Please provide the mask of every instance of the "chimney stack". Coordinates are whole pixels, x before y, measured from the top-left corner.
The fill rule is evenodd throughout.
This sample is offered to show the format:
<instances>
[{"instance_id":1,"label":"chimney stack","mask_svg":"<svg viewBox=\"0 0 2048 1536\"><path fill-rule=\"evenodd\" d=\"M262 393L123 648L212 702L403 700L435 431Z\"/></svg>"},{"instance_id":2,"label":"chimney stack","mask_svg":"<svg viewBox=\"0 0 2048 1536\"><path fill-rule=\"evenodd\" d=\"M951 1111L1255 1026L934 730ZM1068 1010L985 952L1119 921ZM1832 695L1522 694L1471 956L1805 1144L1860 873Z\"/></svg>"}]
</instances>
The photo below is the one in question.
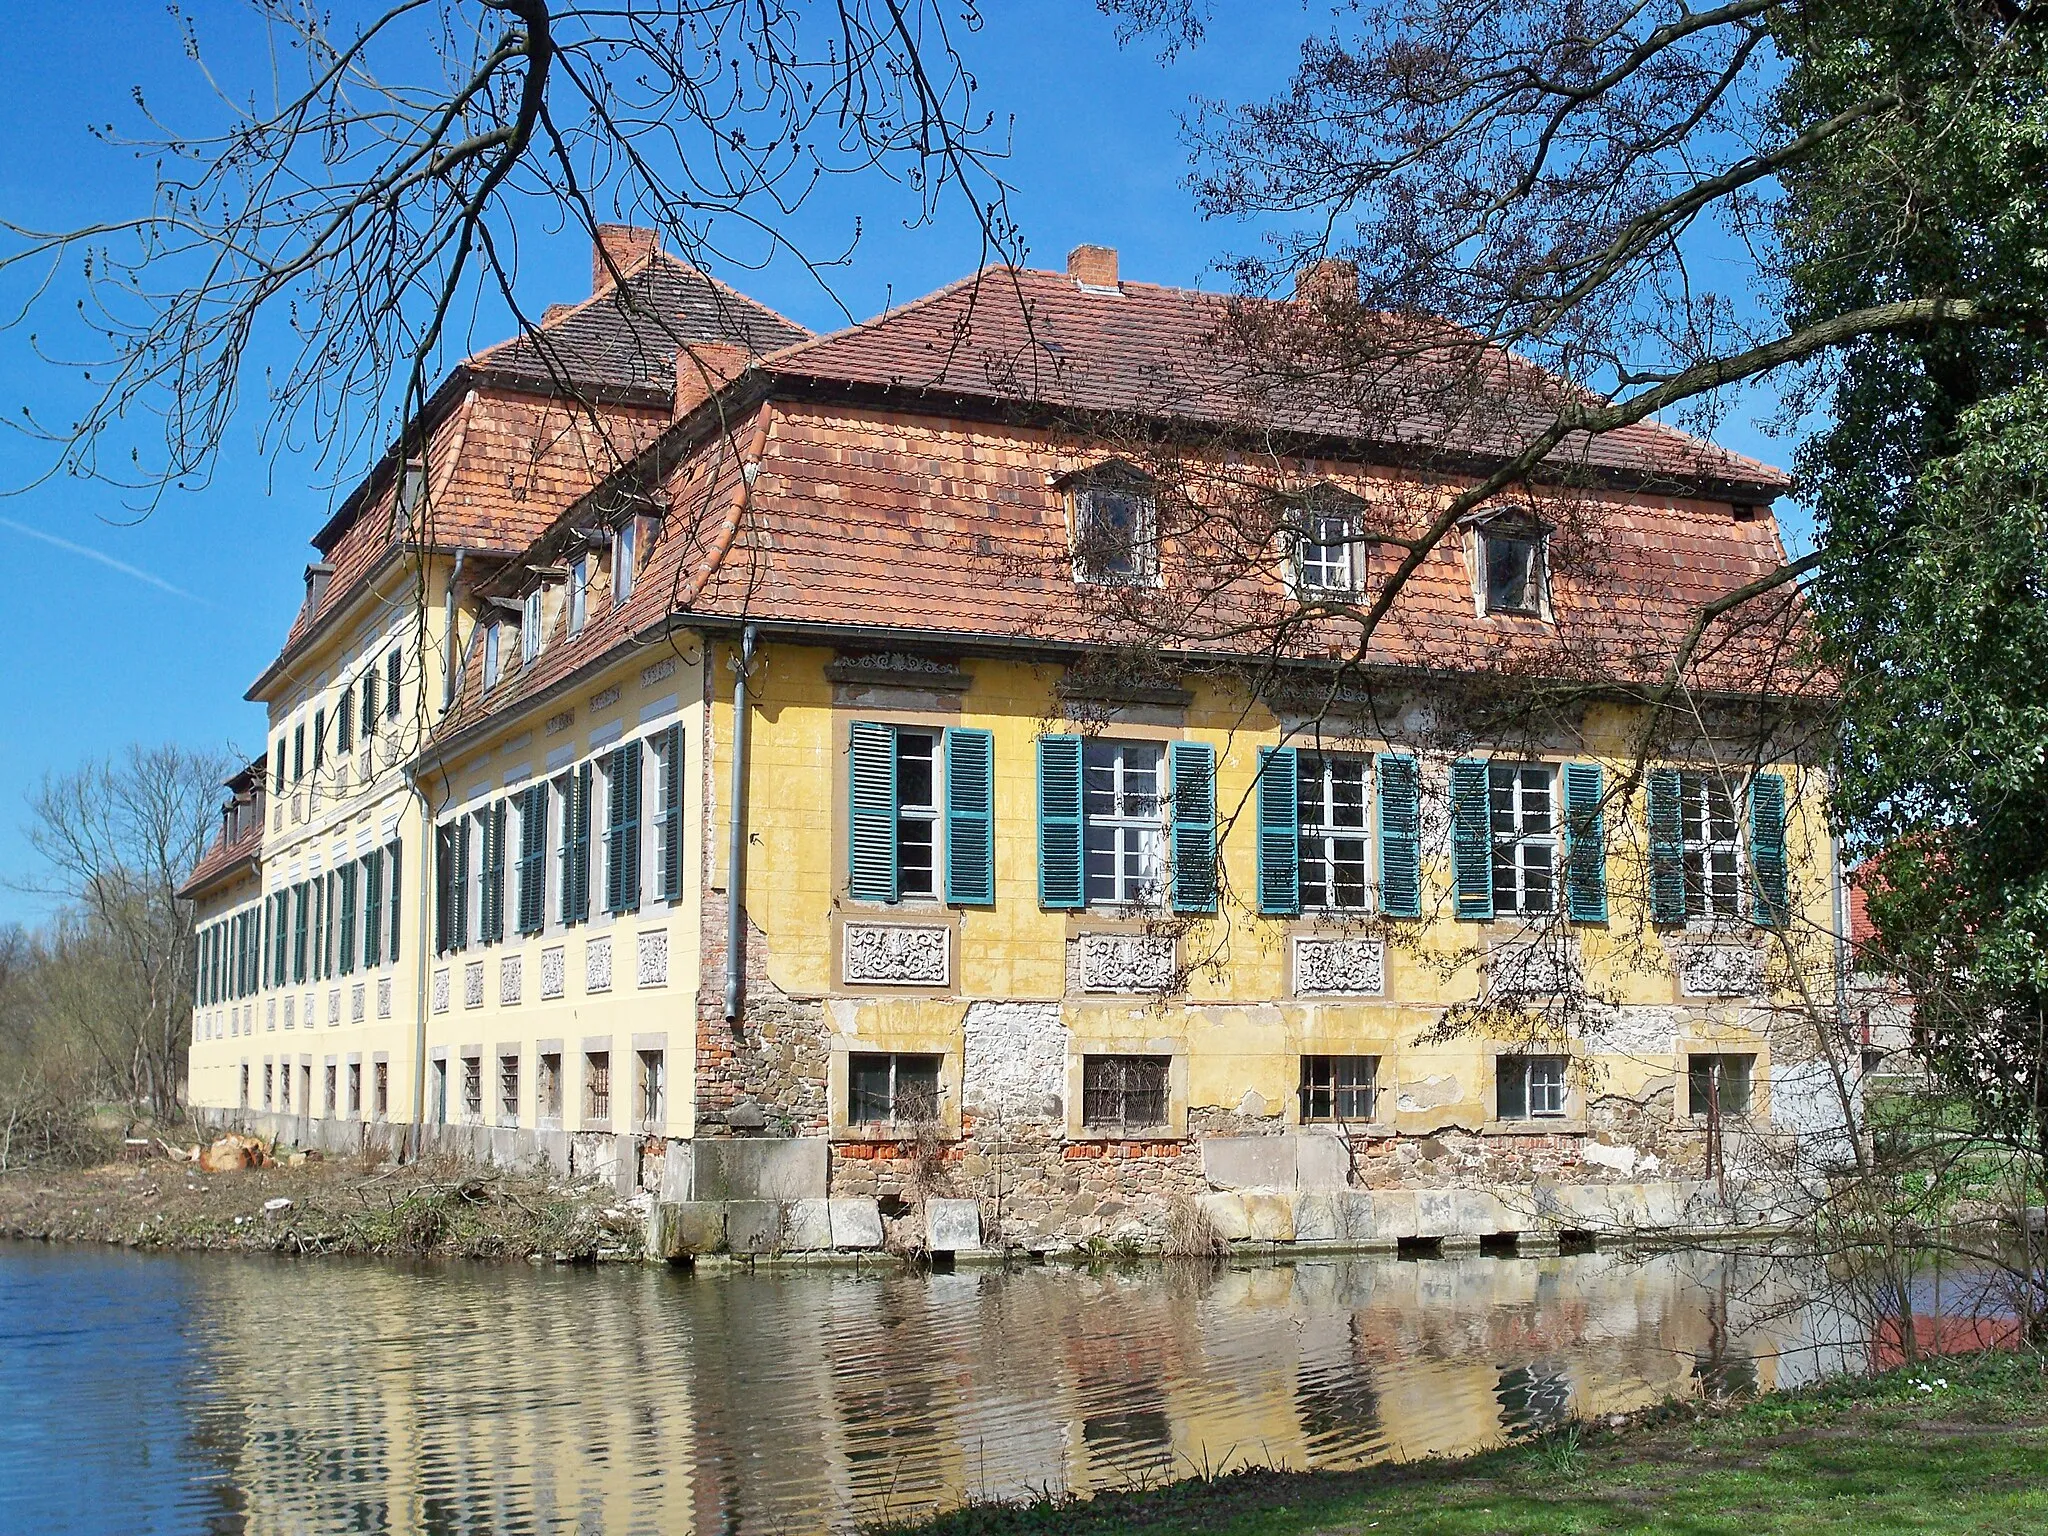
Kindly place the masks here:
<instances>
[{"instance_id":1,"label":"chimney stack","mask_svg":"<svg viewBox=\"0 0 2048 1536\"><path fill-rule=\"evenodd\" d=\"M621 224L604 224L597 227L593 250L593 296L600 294L613 285L613 275L607 264L607 256L620 275L625 276L657 254L660 248L659 234L656 230Z\"/></svg>"},{"instance_id":2,"label":"chimney stack","mask_svg":"<svg viewBox=\"0 0 2048 1536\"><path fill-rule=\"evenodd\" d=\"M1080 286L1087 289L1116 290L1119 286L1117 249L1111 247L1083 244L1072 248L1067 259L1067 274Z\"/></svg>"},{"instance_id":3,"label":"chimney stack","mask_svg":"<svg viewBox=\"0 0 2048 1536\"><path fill-rule=\"evenodd\" d=\"M1311 263L1297 273L1294 292L1296 302L1321 304L1354 303L1358 302L1358 273L1356 263L1349 261L1326 259Z\"/></svg>"}]
</instances>

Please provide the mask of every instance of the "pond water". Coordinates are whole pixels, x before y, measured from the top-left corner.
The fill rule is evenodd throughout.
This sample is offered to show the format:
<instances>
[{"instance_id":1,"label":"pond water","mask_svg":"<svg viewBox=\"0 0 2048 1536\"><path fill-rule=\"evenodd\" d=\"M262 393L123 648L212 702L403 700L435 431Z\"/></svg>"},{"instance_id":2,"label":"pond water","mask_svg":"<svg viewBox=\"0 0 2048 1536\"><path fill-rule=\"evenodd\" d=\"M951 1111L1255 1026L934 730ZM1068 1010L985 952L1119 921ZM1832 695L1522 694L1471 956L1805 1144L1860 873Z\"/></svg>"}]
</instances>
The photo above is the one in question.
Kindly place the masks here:
<instances>
[{"instance_id":1,"label":"pond water","mask_svg":"<svg viewBox=\"0 0 2048 1536\"><path fill-rule=\"evenodd\" d=\"M308 1262L0 1245L0 1531L833 1532L985 1498L1124 1486L1246 1464L1334 1467L1470 1449L1580 1413L1628 1408L1712 1383L1784 1385L1831 1365L1828 1319L1783 1301L1741 1264L1698 1256L1350 1260L1215 1271L1026 1269L708 1272Z\"/></svg>"}]
</instances>

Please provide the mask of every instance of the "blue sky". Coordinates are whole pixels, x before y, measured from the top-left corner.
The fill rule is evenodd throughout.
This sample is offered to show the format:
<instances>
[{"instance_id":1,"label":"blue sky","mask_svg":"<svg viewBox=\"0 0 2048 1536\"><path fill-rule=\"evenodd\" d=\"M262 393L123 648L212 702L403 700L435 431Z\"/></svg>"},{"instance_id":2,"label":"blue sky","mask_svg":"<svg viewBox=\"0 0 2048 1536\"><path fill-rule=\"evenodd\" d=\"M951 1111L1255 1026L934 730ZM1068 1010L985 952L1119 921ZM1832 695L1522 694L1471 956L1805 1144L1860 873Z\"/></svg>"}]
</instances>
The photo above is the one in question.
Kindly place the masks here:
<instances>
[{"instance_id":1,"label":"blue sky","mask_svg":"<svg viewBox=\"0 0 2048 1536\"><path fill-rule=\"evenodd\" d=\"M34 869L22 834L26 795L41 777L136 741L261 748L263 717L241 694L278 648L300 598L309 540L341 493L305 454L263 452L254 411L236 426L209 488L172 496L140 521L112 489L65 479L20 491L44 463L24 441L0 437L0 546L11 579L0 603L0 721L0 922L41 918L48 903L6 887ZM1146 50L1119 51L1110 24L1085 0L997 1L967 49L987 107L1014 118L1013 207L1036 265L1058 266L1071 245L1087 240L1119 247L1126 277L1217 286L1213 262L1255 238L1247 229L1202 222L1186 189L1176 115L1194 97L1256 95L1283 82L1307 15L1293 4L1227 8L1202 47L1165 68ZM198 105L198 82L161 0L98 0L91 6L15 0L0 117L0 219L54 228L136 210L149 195L148 166L90 136L88 123L133 125L132 86L169 114ZM956 204L934 225L905 227L902 194L874 180L830 183L797 217L796 240L819 250L844 243L859 215L863 234L849 265L830 279L839 303L863 318L969 271L980 256L979 232ZM0 334L0 411L17 418L24 404L60 412L73 384L34 353L24 329ZM587 293L590 255L582 239L527 240L522 253L522 301L530 308ZM786 262L732 280L806 325L831 329L844 317L811 276ZM1719 434L1731 447L1782 463L1787 452L1743 418Z\"/></svg>"}]
</instances>

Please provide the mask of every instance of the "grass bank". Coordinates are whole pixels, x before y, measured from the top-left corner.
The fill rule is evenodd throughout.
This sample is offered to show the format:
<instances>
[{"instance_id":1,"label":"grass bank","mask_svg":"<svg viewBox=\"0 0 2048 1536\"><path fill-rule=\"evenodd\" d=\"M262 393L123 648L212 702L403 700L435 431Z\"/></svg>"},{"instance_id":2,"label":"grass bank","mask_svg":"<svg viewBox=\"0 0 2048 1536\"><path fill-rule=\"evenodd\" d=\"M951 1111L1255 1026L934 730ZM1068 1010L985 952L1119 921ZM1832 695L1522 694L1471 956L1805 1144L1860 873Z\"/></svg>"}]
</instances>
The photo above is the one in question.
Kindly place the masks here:
<instances>
[{"instance_id":1,"label":"grass bank","mask_svg":"<svg viewBox=\"0 0 2048 1536\"><path fill-rule=\"evenodd\" d=\"M1128 1536L1203 1533L1236 1536L1348 1536L1377 1530L1411 1536L1665 1532L1690 1536L1759 1536L1763 1533L2011 1533L2048 1531L2048 1376L2033 1355L1985 1355L1767 1396L1735 1408L1669 1405L1610 1426L1571 1425L1543 1439L1462 1459L1379 1467L1355 1473L1247 1473L1082 1501L1050 1500L1028 1506L984 1506L893 1531L899 1536Z\"/></svg>"},{"instance_id":2,"label":"grass bank","mask_svg":"<svg viewBox=\"0 0 2048 1536\"><path fill-rule=\"evenodd\" d=\"M49 1241L102 1242L143 1249L557 1261L636 1260L643 1256L642 1218L602 1186L533 1174L486 1172L432 1161L400 1166L335 1160L213 1173L167 1159L66 1170L45 1168L0 1175L0 1236Z\"/></svg>"}]
</instances>

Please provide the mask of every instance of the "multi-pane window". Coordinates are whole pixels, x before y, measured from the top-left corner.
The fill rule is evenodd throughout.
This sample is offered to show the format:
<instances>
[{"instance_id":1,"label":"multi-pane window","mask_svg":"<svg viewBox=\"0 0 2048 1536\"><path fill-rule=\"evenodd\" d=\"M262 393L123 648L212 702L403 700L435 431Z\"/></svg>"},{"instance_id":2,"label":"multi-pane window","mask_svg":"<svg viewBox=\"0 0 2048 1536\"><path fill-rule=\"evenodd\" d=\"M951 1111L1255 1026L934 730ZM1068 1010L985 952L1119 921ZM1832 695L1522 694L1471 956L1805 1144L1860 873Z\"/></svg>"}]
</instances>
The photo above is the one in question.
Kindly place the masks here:
<instances>
[{"instance_id":1,"label":"multi-pane window","mask_svg":"<svg viewBox=\"0 0 2048 1536\"><path fill-rule=\"evenodd\" d=\"M1686 916L1691 917L1734 917L1740 914L1740 890L1738 876L1738 825L1734 797L1726 780L1716 772L1685 771L1679 774Z\"/></svg>"},{"instance_id":2,"label":"multi-pane window","mask_svg":"<svg viewBox=\"0 0 2048 1536\"><path fill-rule=\"evenodd\" d=\"M1135 485L1100 483L1081 490L1076 496L1075 572L1078 580L1109 585L1144 583L1152 578L1155 568L1155 503L1149 494Z\"/></svg>"},{"instance_id":3,"label":"multi-pane window","mask_svg":"<svg viewBox=\"0 0 2048 1536\"><path fill-rule=\"evenodd\" d=\"M543 614L543 590L537 587L526 595L523 601L521 628L521 644L522 660L530 664L542 650L543 636L542 620Z\"/></svg>"},{"instance_id":4,"label":"multi-pane window","mask_svg":"<svg viewBox=\"0 0 2048 1536\"><path fill-rule=\"evenodd\" d=\"M584 1119L589 1122L608 1122L611 1114L610 1054L607 1050L586 1053L584 1071Z\"/></svg>"},{"instance_id":5,"label":"multi-pane window","mask_svg":"<svg viewBox=\"0 0 2048 1536\"><path fill-rule=\"evenodd\" d=\"M538 1055L537 1114L542 1120L559 1124L563 1111L562 1058L559 1053L548 1052Z\"/></svg>"},{"instance_id":6,"label":"multi-pane window","mask_svg":"<svg viewBox=\"0 0 2048 1536\"><path fill-rule=\"evenodd\" d=\"M1498 912L1539 914L1554 911L1557 846L1553 770L1545 765L1490 764L1488 770L1492 848L1494 909Z\"/></svg>"},{"instance_id":7,"label":"multi-pane window","mask_svg":"<svg viewBox=\"0 0 2048 1536\"><path fill-rule=\"evenodd\" d=\"M613 566L613 606L623 605L631 596L637 575L638 519L629 518L618 526L614 543Z\"/></svg>"},{"instance_id":8,"label":"multi-pane window","mask_svg":"<svg viewBox=\"0 0 2048 1536\"><path fill-rule=\"evenodd\" d=\"M849 1057L849 1124L928 1123L938 1118L940 1057L928 1054L855 1053Z\"/></svg>"},{"instance_id":9,"label":"multi-pane window","mask_svg":"<svg viewBox=\"0 0 2048 1536\"><path fill-rule=\"evenodd\" d=\"M1299 1098L1302 1123L1322 1123L1371 1120L1374 1108L1378 1057L1369 1056L1306 1055L1301 1058Z\"/></svg>"},{"instance_id":10,"label":"multi-pane window","mask_svg":"<svg viewBox=\"0 0 2048 1536\"><path fill-rule=\"evenodd\" d=\"M518 1055L507 1053L498 1058L498 1084L500 1123L506 1125L516 1125L518 1118L520 1091L520 1059Z\"/></svg>"},{"instance_id":11,"label":"multi-pane window","mask_svg":"<svg viewBox=\"0 0 2048 1536\"><path fill-rule=\"evenodd\" d=\"M1167 1123L1169 1058L1162 1056L1086 1056L1083 1063L1083 1125L1092 1130L1119 1131L1158 1129Z\"/></svg>"},{"instance_id":12,"label":"multi-pane window","mask_svg":"<svg viewBox=\"0 0 2048 1536\"><path fill-rule=\"evenodd\" d=\"M1493 529L1483 530L1479 536L1484 612L1537 615L1542 613L1545 575L1543 564L1544 545L1541 535L1533 531Z\"/></svg>"},{"instance_id":13,"label":"multi-pane window","mask_svg":"<svg viewBox=\"0 0 2048 1536\"><path fill-rule=\"evenodd\" d=\"M1301 754L1297 757L1298 811L1300 834L1300 900L1302 907L1320 909L1363 909L1367 904L1367 761L1362 758Z\"/></svg>"},{"instance_id":14,"label":"multi-pane window","mask_svg":"<svg viewBox=\"0 0 2048 1536\"><path fill-rule=\"evenodd\" d=\"M1560 1055L1518 1055L1502 1055L1496 1059L1496 1115L1501 1120L1561 1118L1565 1114L1566 1082L1566 1058Z\"/></svg>"},{"instance_id":15,"label":"multi-pane window","mask_svg":"<svg viewBox=\"0 0 2048 1536\"><path fill-rule=\"evenodd\" d=\"M481 1074L481 1057L473 1055L462 1057L462 1106L465 1118L470 1124L482 1120L483 1092Z\"/></svg>"},{"instance_id":16,"label":"multi-pane window","mask_svg":"<svg viewBox=\"0 0 2048 1536\"><path fill-rule=\"evenodd\" d=\"M662 1050L650 1049L636 1051L637 1062L639 1127L644 1130L658 1130L662 1126L665 1110L665 1059Z\"/></svg>"},{"instance_id":17,"label":"multi-pane window","mask_svg":"<svg viewBox=\"0 0 2048 1536\"><path fill-rule=\"evenodd\" d=\"M897 846L899 893L904 896L934 897L937 893L937 833L939 813L937 799L937 733L900 729L895 733L897 788Z\"/></svg>"},{"instance_id":18,"label":"multi-pane window","mask_svg":"<svg viewBox=\"0 0 2048 1536\"><path fill-rule=\"evenodd\" d=\"M1094 739L1086 743L1084 754L1084 838L1086 897L1088 904L1149 903L1158 899L1164 872L1165 840L1162 777L1164 750L1159 744Z\"/></svg>"},{"instance_id":19,"label":"multi-pane window","mask_svg":"<svg viewBox=\"0 0 2048 1536\"><path fill-rule=\"evenodd\" d=\"M1746 1115L1750 1112L1755 1058L1751 1053L1690 1054L1688 1061L1688 1114L1697 1117Z\"/></svg>"},{"instance_id":20,"label":"multi-pane window","mask_svg":"<svg viewBox=\"0 0 2048 1536\"><path fill-rule=\"evenodd\" d=\"M1348 515L1298 508L1294 515L1299 521L1299 531L1295 536L1295 572L1298 589L1304 594L1347 594L1357 590L1355 524Z\"/></svg>"}]
</instances>

